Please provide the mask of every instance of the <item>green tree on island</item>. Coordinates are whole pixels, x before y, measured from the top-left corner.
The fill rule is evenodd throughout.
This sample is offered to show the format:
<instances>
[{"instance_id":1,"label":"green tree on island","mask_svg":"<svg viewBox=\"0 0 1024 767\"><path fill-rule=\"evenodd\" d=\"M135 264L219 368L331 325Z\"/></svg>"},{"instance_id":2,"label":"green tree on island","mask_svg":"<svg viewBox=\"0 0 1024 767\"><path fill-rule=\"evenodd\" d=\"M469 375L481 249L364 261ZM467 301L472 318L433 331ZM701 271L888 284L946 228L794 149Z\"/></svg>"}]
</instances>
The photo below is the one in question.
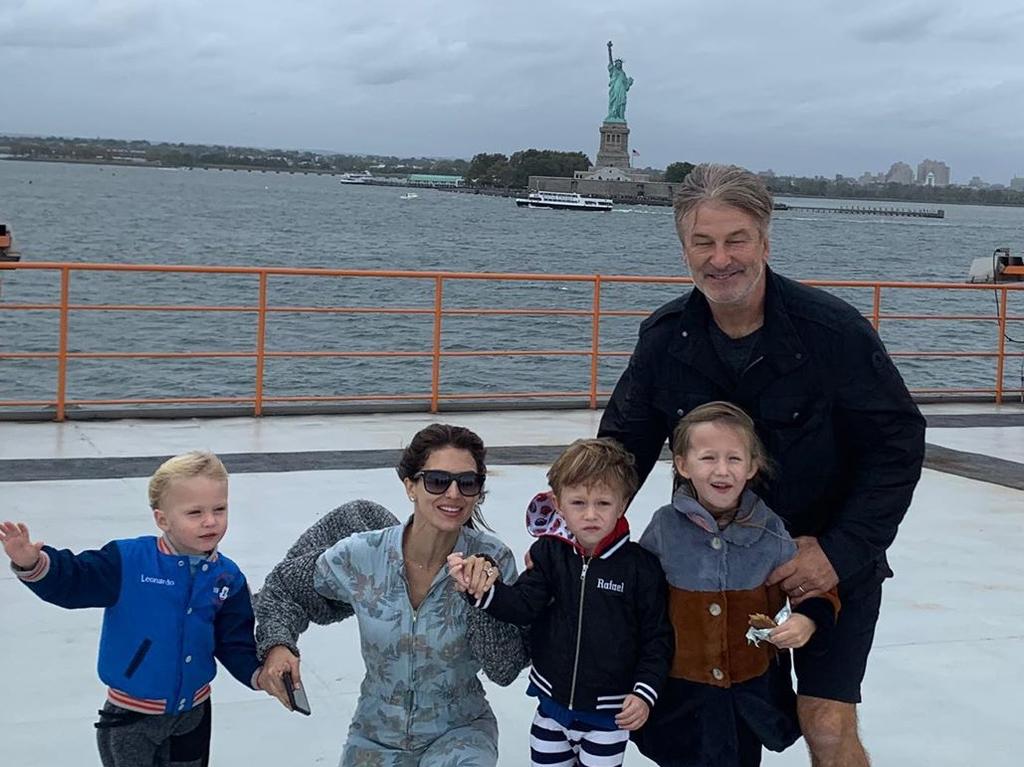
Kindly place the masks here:
<instances>
[{"instance_id":1,"label":"green tree on island","mask_svg":"<svg viewBox=\"0 0 1024 767\"><path fill-rule=\"evenodd\" d=\"M671 183L678 183L683 181L690 172L694 169L695 165L688 162L676 162L671 164L666 168L664 176L665 181Z\"/></svg>"},{"instance_id":2,"label":"green tree on island","mask_svg":"<svg viewBox=\"0 0 1024 767\"><path fill-rule=\"evenodd\" d=\"M530 176L547 176L572 177L577 170L587 170L590 166L589 158L582 152L567 152L548 150L527 149L514 153L510 158L501 153L493 154L482 153L474 156L465 174L466 182L471 185L484 186L526 188Z\"/></svg>"}]
</instances>

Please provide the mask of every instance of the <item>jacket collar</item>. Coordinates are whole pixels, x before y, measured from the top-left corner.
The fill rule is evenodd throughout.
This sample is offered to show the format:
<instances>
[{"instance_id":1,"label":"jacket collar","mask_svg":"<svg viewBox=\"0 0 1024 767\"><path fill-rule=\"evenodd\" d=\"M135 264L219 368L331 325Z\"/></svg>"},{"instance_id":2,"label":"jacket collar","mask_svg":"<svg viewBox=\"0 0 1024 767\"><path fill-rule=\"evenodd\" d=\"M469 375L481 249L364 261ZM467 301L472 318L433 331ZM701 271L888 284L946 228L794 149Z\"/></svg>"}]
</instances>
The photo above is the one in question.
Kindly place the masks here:
<instances>
[{"instance_id":1,"label":"jacket collar","mask_svg":"<svg viewBox=\"0 0 1024 767\"><path fill-rule=\"evenodd\" d=\"M766 264L765 271L765 316L757 351L758 356L745 373L740 387L747 396L755 395L777 378L804 364L808 356L788 314L785 299L783 278L778 277ZM723 389L730 391L734 388L732 377L718 357L711 342L707 327L713 320L710 307L704 295L695 286L681 310L677 329L669 349L671 354L711 379Z\"/></svg>"},{"instance_id":2,"label":"jacket collar","mask_svg":"<svg viewBox=\"0 0 1024 767\"><path fill-rule=\"evenodd\" d=\"M564 519L555 508L552 491L545 491L537 494L528 505L526 513L526 524L528 532L535 537L550 537L560 540L569 545L582 556L587 556L566 525ZM609 557L630 539L629 525L624 515L618 520L614 529L596 546L592 556L604 559Z\"/></svg>"},{"instance_id":3,"label":"jacket collar","mask_svg":"<svg viewBox=\"0 0 1024 767\"><path fill-rule=\"evenodd\" d=\"M768 508L756 493L746 488L741 496L739 509L733 521L723 529L719 530L717 521L710 512L689 494L689 489L684 485L675 492L672 505L691 522L705 531L719 536L734 545L749 547L761 539L767 523Z\"/></svg>"}]
</instances>

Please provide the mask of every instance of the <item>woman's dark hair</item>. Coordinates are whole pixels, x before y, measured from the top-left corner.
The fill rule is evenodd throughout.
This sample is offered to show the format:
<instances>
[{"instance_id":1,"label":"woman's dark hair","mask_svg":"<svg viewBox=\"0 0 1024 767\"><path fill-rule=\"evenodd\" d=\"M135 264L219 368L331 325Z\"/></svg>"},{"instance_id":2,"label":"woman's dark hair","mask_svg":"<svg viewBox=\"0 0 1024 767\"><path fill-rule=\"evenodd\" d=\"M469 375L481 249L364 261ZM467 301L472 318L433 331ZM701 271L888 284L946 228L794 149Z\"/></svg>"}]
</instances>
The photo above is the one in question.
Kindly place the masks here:
<instances>
[{"instance_id":1,"label":"woman's dark hair","mask_svg":"<svg viewBox=\"0 0 1024 767\"><path fill-rule=\"evenodd\" d=\"M447 424L433 423L416 433L409 444L403 451L396 470L401 480L410 479L423 468L432 453L436 450L449 447L465 450L473 456L477 473L486 476L486 449L482 440L476 433L467 428ZM466 521L466 526L473 528L479 526L490 530L479 509L486 495L483 489L478 496L470 519Z\"/></svg>"}]
</instances>

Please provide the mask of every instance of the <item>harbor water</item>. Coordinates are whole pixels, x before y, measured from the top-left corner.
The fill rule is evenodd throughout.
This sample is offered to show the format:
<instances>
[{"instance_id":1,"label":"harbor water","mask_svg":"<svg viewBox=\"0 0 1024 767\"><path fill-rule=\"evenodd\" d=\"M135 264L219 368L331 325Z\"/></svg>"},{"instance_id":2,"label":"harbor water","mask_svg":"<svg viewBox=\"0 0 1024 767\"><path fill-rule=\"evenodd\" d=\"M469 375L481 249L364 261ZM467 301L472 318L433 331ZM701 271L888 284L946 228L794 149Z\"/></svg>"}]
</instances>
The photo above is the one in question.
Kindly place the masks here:
<instances>
[{"instance_id":1,"label":"harbor water","mask_svg":"<svg viewBox=\"0 0 1024 767\"><path fill-rule=\"evenodd\" d=\"M9 224L24 261L124 263L681 276L685 271L669 208L627 206L599 216L517 208L510 199L423 189L416 199L399 199L404 189L340 184L335 177L278 173L187 170L0 161L0 221ZM770 263L781 273L802 279L964 282L971 260L1001 247L1024 250L1024 209L949 205L942 220L786 212L775 214ZM256 325L253 313L79 312L70 315L70 351L253 351ZM253 390L252 358L198 360L74 360L67 371L69 399L163 396L250 396ZM267 320L267 350L430 351L431 316L308 314L281 313ZM430 358L273 358L266 361L266 395L426 392L430 381ZM257 281L254 276L75 273L70 295L73 303L256 305ZM589 373L588 357L446 358L442 371L442 391L585 390ZM442 347L448 351L502 349L590 349L589 317L445 317ZM428 280L317 279L285 276L271 278L269 305L433 307L433 283ZM21 271L3 274L0 290L0 352L55 351L59 322L55 311L3 311L4 303L55 303L60 295L55 273ZM591 309L592 289L588 283L459 282L445 285L445 307L526 307ZM890 350L995 350L999 327L992 321L951 323L886 320L879 329ZM995 363L992 359L900 359L896 361L912 387L993 387ZM995 315L995 293L988 291L941 292L889 291L882 300L885 313ZM53 399L56 362L37 360L0 360L0 399ZM679 293L679 286L619 285L606 287L601 308L650 311ZM602 321L602 350L630 351L635 340L639 317L610 317ZM626 361L612 356L599 365L599 388L610 389ZM868 313L871 290L838 292ZM1005 383L1017 389L1018 364L1008 363ZM1024 338L1019 322L1007 334ZM858 202L814 201L839 207Z\"/></svg>"}]
</instances>

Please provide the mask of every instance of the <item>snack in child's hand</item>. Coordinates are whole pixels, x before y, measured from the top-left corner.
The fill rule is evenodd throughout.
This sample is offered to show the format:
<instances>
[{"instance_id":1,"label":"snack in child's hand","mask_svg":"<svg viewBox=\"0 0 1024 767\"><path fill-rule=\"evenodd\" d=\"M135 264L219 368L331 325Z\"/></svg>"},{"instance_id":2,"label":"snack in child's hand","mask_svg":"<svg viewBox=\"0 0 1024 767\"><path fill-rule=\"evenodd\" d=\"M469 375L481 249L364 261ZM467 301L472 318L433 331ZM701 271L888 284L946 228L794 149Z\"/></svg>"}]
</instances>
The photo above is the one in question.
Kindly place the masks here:
<instances>
[{"instance_id":1,"label":"snack in child's hand","mask_svg":"<svg viewBox=\"0 0 1024 767\"><path fill-rule=\"evenodd\" d=\"M759 613L749 615L749 625L756 629L772 629L776 627L777 623L767 615Z\"/></svg>"}]
</instances>

